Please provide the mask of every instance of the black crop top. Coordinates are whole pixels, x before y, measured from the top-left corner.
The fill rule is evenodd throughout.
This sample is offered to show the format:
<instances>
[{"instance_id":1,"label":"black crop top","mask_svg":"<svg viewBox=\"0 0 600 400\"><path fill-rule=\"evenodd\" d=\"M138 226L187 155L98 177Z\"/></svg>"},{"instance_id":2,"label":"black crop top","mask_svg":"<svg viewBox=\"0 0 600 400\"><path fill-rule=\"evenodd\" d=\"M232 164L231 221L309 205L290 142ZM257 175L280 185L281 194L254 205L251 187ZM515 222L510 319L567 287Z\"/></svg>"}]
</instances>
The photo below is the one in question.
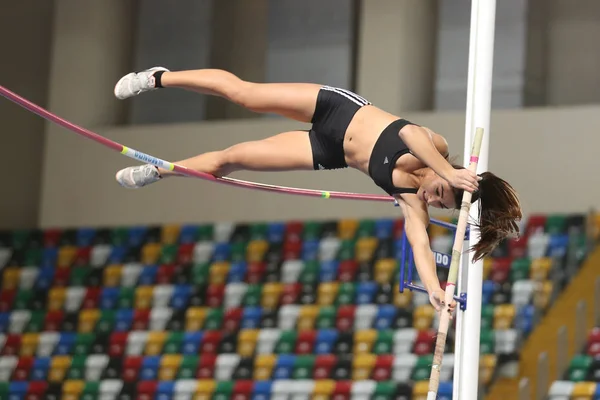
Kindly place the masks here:
<instances>
[{"instance_id":1,"label":"black crop top","mask_svg":"<svg viewBox=\"0 0 600 400\"><path fill-rule=\"evenodd\" d=\"M369 160L369 174L375 183L390 195L408 193L417 194L417 188L400 188L393 185L392 174L395 168L396 161L404 154L410 153L410 149L402 140L399 135L400 130L405 126L410 125L416 125L404 119L398 119L385 128L376 142Z\"/></svg>"}]
</instances>

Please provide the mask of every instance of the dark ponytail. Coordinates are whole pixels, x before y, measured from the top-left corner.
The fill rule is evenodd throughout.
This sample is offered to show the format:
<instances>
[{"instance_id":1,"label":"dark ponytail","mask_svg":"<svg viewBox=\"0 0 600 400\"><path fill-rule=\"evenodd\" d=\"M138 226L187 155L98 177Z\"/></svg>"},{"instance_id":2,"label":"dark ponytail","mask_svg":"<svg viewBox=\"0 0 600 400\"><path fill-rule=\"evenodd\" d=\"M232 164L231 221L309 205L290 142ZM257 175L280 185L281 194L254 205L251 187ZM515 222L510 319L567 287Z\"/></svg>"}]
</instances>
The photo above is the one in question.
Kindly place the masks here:
<instances>
[{"instance_id":1,"label":"dark ponytail","mask_svg":"<svg viewBox=\"0 0 600 400\"><path fill-rule=\"evenodd\" d=\"M479 189L473 193L472 202L479 200L479 223L472 224L479 228L480 234L479 242L470 249L475 251L474 260L479 260L490 254L498 245L501 241L509 237L514 237L519 235L519 228L517 224L522 218L522 212L519 199L514 189L509 183L490 172L485 172L479 175L483 178L479 181ZM456 203L459 207L462 201L463 190L455 190L455 197ZM455 168L464 168L455 166Z\"/></svg>"}]
</instances>

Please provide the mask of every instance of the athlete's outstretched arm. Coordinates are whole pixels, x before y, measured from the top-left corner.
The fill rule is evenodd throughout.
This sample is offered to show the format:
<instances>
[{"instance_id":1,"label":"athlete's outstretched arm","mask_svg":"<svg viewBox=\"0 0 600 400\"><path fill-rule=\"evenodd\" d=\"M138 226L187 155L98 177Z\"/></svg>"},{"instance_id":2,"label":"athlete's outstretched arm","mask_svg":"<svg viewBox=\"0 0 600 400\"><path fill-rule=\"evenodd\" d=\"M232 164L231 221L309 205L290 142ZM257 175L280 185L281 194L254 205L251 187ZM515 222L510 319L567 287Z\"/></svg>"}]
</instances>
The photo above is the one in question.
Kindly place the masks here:
<instances>
[{"instance_id":1,"label":"athlete's outstretched arm","mask_svg":"<svg viewBox=\"0 0 600 400\"><path fill-rule=\"evenodd\" d=\"M426 206L423 202L411 198L408 195L403 198L398 199L400 205L405 219L405 228L408 240L413 252L414 260L417 271L422 282L429 295L430 302L438 312L442 309L445 294L441 288L437 273L434 255L430 247L429 237L427 233L427 227L429 223L429 217ZM449 306L454 310L455 302Z\"/></svg>"},{"instance_id":2,"label":"athlete's outstretched arm","mask_svg":"<svg viewBox=\"0 0 600 400\"><path fill-rule=\"evenodd\" d=\"M413 153L417 157L421 160L435 172L444 179L448 181L452 186L472 192L478 188L478 179L477 175L467 169L459 170L454 169L445 157L439 151L436 147L430 133L424 128L414 125L408 125L401 130L399 134L401 138Z\"/></svg>"}]
</instances>

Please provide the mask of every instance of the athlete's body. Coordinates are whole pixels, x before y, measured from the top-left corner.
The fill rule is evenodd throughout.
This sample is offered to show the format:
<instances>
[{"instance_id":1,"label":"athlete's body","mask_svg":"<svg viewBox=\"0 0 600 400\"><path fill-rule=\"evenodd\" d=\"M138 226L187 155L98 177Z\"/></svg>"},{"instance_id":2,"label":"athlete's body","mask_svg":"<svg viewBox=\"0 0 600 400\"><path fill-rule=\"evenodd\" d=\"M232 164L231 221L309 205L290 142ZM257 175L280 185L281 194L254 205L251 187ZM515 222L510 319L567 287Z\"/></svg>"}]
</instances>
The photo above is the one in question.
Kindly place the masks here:
<instances>
[{"instance_id":1,"label":"athlete's body","mask_svg":"<svg viewBox=\"0 0 600 400\"><path fill-rule=\"evenodd\" d=\"M176 163L188 168L217 176L224 176L239 170L278 171L354 168L370 176L379 187L398 200L404 216L407 236L412 248L419 276L428 292L432 305L439 311L443 305L444 293L440 286L426 228L429 222L428 206L451 209L457 208L464 189L473 192L473 201L480 199L481 227L482 236L476 252L476 258L484 257L507 235L519 231L515 222L521 218L520 206L515 193L508 183L488 172L479 176L448 161L448 145L443 137L427 128L416 125L378 108L359 95L343 89L308 83L276 83L264 84L247 82L226 71L211 69L171 72L159 66L142 72L126 74L115 86L115 95L122 99L160 88L174 87L222 97L250 110L261 113L274 113L299 121L312 124L310 131L294 131L282 133L263 140L240 143L222 151L208 152ZM117 173L117 181L124 187L137 188L177 174L148 165L125 168Z\"/></svg>"}]
</instances>

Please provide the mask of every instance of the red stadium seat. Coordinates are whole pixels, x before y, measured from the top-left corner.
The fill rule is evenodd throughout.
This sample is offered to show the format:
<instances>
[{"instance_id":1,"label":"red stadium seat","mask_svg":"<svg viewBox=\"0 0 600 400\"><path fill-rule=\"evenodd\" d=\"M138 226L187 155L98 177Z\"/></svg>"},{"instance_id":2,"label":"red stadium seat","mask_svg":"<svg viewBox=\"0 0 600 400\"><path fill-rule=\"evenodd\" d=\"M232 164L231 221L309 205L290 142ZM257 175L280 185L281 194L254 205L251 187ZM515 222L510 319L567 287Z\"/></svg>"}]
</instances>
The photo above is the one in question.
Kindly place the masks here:
<instances>
[{"instance_id":1,"label":"red stadium seat","mask_svg":"<svg viewBox=\"0 0 600 400\"><path fill-rule=\"evenodd\" d=\"M0 293L0 312L7 312L11 310L16 296L17 290L15 289L11 289L9 290L2 290Z\"/></svg>"},{"instance_id":2,"label":"red stadium seat","mask_svg":"<svg viewBox=\"0 0 600 400\"><path fill-rule=\"evenodd\" d=\"M127 345L128 332L113 332L110 337L110 342L108 350L108 355L111 357L121 357L124 355Z\"/></svg>"},{"instance_id":3,"label":"red stadium seat","mask_svg":"<svg viewBox=\"0 0 600 400\"><path fill-rule=\"evenodd\" d=\"M341 262L340 263L338 269L338 278L340 282L351 282L355 281L355 279L358 269L358 263L354 260L346 260Z\"/></svg>"},{"instance_id":4,"label":"red stadium seat","mask_svg":"<svg viewBox=\"0 0 600 400\"><path fill-rule=\"evenodd\" d=\"M148 329L150 318L150 309L142 309L144 310L135 309L134 311L132 325L132 330L137 330L144 331Z\"/></svg>"},{"instance_id":5,"label":"red stadium seat","mask_svg":"<svg viewBox=\"0 0 600 400\"><path fill-rule=\"evenodd\" d=\"M209 379L213 378L216 365L217 354L216 352L212 354L202 353L199 360L197 373L196 378L199 379Z\"/></svg>"},{"instance_id":6,"label":"red stadium seat","mask_svg":"<svg viewBox=\"0 0 600 400\"><path fill-rule=\"evenodd\" d=\"M338 308L335 325L338 330L342 331L346 331L352 329L354 325L354 321L356 309L356 305L343 305Z\"/></svg>"},{"instance_id":7,"label":"red stadium seat","mask_svg":"<svg viewBox=\"0 0 600 400\"><path fill-rule=\"evenodd\" d=\"M122 374L122 378L124 382L137 382L142 364L143 360L143 356L129 356L124 359L123 363Z\"/></svg>"},{"instance_id":8,"label":"red stadium seat","mask_svg":"<svg viewBox=\"0 0 600 400\"><path fill-rule=\"evenodd\" d=\"M225 284L211 284L207 286L206 295L206 303L208 307L216 308L222 306L224 298L225 292Z\"/></svg>"},{"instance_id":9,"label":"red stadium seat","mask_svg":"<svg viewBox=\"0 0 600 400\"><path fill-rule=\"evenodd\" d=\"M387 381L391 379L392 372L394 360L394 356L390 354L378 355L373 371L371 379L378 381Z\"/></svg>"},{"instance_id":10,"label":"red stadium seat","mask_svg":"<svg viewBox=\"0 0 600 400\"><path fill-rule=\"evenodd\" d=\"M205 331L200 348L200 353L217 354L219 345L222 338L222 331Z\"/></svg>"},{"instance_id":11,"label":"red stadium seat","mask_svg":"<svg viewBox=\"0 0 600 400\"><path fill-rule=\"evenodd\" d=\"M352 381L337 381L331 398L333 400L350 400L351 398Z\"/></svg>"},{"instance_id":12,"label":"red stadium seat","mask_svg":"<svg viewBox=\"0 0 600 400\"><path fill-rule=\"evenodd\" d=\"M228 309L225 313L223 323L223 330L227 332L234 332L239 330L240 325L243 315L243 308L239 307L235 308Z\"/></svg>"},{"instance_id":13,"label":"red stadium seat","mask_svg":"<svg viewBox=\"0 0 600 400\"><path fill-rule=\"evenodd\" d=\"M156 283L159 284L168 284L172 282L173 275L175 274L175 265L171 264L162 264L164 265L160 265L157 271L156 279Z\"/></svg>"},{"instance_id":14,"label":"red stadium seat","mask_svg":"<svg viewBox=\"0 0 600 400\"><path fill-rule=\"evenodd\" d=\"M298 333L298 335L295 347L295 354L312 354L314 346L316 339L316 331L312 330L305 330L307 331L302 331Z\"/></svg>"},{"instance_id":15,"label":"red stadium seat","mask_svg":"<svg viewBox=\"0 0 600 400\"><path fill-rule=\"evenodd\" d=\"M492 261L492 265L489 279L495 282L499 283L503 283L508 281L510 275L512 260L512 258L505 257L507 258L494 258Z\"/></svg>"},{"instance_id":16,"label":"red stadium seat","mask_svg":"<svg viewBox=\"0 0 600 400\"><path fill-rule=\"evenodd\" d=\"M283 246L283 260L296 260L301 258L302 246L302 242L298 240L299 241L286 241Z\"/></svg>"},{"instance_id":17,"label":"red stadium seat","mask_svg":"<svg viewBox=\"0 0 600 400\"><path fill-rule=\"evenodd\" d=\"M428 330L426 331L422 331L418 332L418 334L414 344L413 353L420 356L429 354L433 353L437 332L434 330Z\"/></svg>"},{"instance_id":18,"label":"red stadium seat","mask_svg":"<svg viewBox=\"0 0 600 400\"><path fill-rule=\"evenodd\" d=\"M64 317L64 313L61 309L47 312L45 317L44 324L44 330L47 331L56 332L61 331L61 328Z\"/></svg>"},{"instance_id":19,"label":"red stadium seat","mask_svg":"<svg viewBox=\"0 0 600 400\"><path fill-rule=\"evenodd\" d=\"M181 264L185 264L191 262L193 258L194 246L195 248L196 243L188 243L184 244L181 244L178 249L177 256L177 263Z\"/></svg>"},{"instance_id":20,"label":"red stadium seat","mask_svg":"<svg viewBox=\"0 0 600 400\"><path fill-rule=\"evenodd\" d=\"M293 304L297 304L300 294L302 290L302 283L288 283L284 285L282 294L280 302L281 302L281 305Z\"/></svg>"},{"instance_id":21,"label":"red stadium seat","mask_svg":"<svg viewBox=\"0 0 600 400\"><path fill-rule=\"evenodd\" d=\"M136 400L153 400L156 398L156 394L158 387L158 381L142 381L137 384L137 395Z\"/></svg>"},{"instance_id":22,"label":"red stadium seat","mask_svg":"<svg viewBox=\"0 0 600 400\"><path fill-rule=\"evenodd\" d=\"M333 369L337 363L337 357L332 354L323 354L321 355L317 355L315 359L313 379L318 380L326 379L330 378Z\"/></svg>"},{"instance_id":23,"label":"red stadium seat","mask_svg":"<svg viewBox=\"0 0 600 400\"><path fill-rule=\"evenodd\" d=\"M99 304L101 295L102 288L98 287L88 287L81 305L81 309L94 309L99 308Z\"/></svg>"},{"instance_id":24,"label":"red stadium seat","mask_svg":"<svg viewBox=\"0 0 600 400\"><path fill-rule=\"evenodd\" d=\"M11 381L27 381L29 377L34 361L34 357L20 357L13 372Z\"/></svg>"},{"instance_id":25,"label":"red stadium seat","mask_svg":"<svg viewBox=\"0 0 600 400\"><path fill-rule=\"evenodd\" d=\"M266 263L262 262L252 262L248 264L247 271L246 281L250 284L257 284L263 282L266 270Z\"/></svg>"}]
</instances>

